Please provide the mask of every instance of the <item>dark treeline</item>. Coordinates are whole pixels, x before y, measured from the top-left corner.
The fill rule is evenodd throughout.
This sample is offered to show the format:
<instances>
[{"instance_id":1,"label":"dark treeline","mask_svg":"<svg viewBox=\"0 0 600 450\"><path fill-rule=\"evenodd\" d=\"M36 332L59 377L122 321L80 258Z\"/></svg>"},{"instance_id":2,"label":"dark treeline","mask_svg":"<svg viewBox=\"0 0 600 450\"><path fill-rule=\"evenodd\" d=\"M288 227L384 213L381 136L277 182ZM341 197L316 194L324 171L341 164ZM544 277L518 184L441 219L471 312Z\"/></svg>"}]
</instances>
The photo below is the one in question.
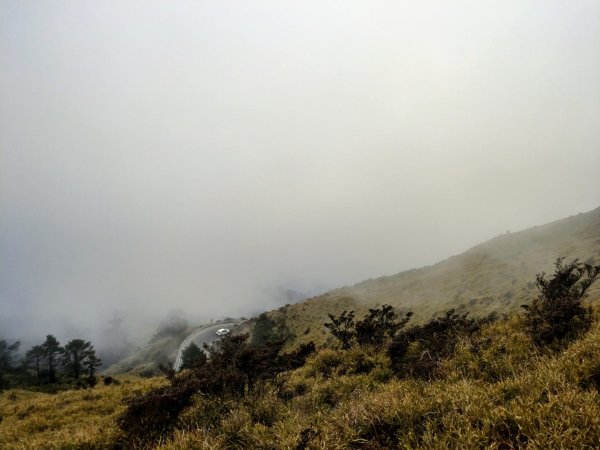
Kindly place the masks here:
<instances>
[{"instance_id":1,"label":"dark treeline","mask_svg":"<svg viewBox=\"0 0 600 450\"><path fill-rule=\"evenodd\" d=\"M96 374L97 370L101 363L91 342L80 339L72 339L63 347L53 335L47 335L43 342L30 348L20 360L16 357L20 346L19 341L11 343L5 340L0 340L0 390L12 387L33 388L52 391L65 388L93 386L97 383Z\"/></svg>"}]
</instances>

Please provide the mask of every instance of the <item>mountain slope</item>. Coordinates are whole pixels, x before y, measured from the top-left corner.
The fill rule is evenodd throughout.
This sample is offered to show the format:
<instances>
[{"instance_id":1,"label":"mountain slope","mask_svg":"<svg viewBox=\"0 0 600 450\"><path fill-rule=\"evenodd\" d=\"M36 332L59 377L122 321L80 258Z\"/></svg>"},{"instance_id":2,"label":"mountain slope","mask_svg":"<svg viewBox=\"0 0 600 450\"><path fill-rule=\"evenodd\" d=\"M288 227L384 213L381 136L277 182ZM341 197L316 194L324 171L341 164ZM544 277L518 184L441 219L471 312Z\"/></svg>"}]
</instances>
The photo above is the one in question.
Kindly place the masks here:
<instances>
[{"instance_id":1,"label":"mountain slope","mask_svg":"<svg viewBox=\"0 0 600 450\"><path fill-rule=\"evenodd\" d=\"M340 288L297 304L287 306L271 313L275 315L284 315L290 328L300 343L312 340L322 344L329 337L322 324L327 320L327 313L337 314L344 310L355 310L359 317L370 307L383 304L389 304L402 311L414 311L416 321L425 320L450 308L476 315L482 315L492 311L507 312L518 309L521 304L527 303L538 293L534 283L536 272L553 272L553 264L557 257L564 256L569 259L600 261L600 208L591 211L519 232L502 235L474 247L462 254L451 257L434 265L361 282L353 286ZM597 284L591 294L596 296L600 290Z\"/></svg>"}]
</instances>

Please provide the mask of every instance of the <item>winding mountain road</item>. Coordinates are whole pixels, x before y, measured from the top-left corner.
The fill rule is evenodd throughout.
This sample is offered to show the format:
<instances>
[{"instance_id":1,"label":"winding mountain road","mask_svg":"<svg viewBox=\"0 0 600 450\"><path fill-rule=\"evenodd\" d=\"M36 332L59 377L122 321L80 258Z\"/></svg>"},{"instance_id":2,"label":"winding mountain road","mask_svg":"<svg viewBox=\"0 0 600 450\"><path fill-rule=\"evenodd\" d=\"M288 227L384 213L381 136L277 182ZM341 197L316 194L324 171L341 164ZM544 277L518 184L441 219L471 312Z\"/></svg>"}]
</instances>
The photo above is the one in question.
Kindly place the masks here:
<instances>
[{"instance_id":1,"label":"winding mountain road","mask_svg":"<svg viewBox=\"0 0 600 450\"><path fill-rule=\"evenodd\" d=\"M182 355L184 350L193 342L202 349L204 344L208 344L208 345L221 338L215 334L217 330L223 328L227 328L231 330L242 322L240 321L230 321L228 322L224 322L208 325L197 329L187 336L180 345L173 367L175 371L179 370L182 363Z\"/></svg>"}]
</instances>

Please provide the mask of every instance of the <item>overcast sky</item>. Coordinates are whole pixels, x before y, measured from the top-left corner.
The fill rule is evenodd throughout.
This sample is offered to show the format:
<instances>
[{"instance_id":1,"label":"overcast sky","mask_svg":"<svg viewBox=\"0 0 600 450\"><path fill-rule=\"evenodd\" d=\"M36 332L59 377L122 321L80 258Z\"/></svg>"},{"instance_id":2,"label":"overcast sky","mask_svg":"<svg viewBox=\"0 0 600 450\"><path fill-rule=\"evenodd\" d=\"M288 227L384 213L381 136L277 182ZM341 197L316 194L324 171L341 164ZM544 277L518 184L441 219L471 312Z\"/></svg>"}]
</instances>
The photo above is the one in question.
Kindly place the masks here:
<instances>
[{"instance_id":1,"label":"overcast sky","mask_svg":"<svg viewBox=\"0 0 600 450\"><path fill-rule=\"evenodd\" d=\"M0 0L0 316L4 327L23 319L46 326L54 319L105 321L115 311L144 318L178 308L199 317L250 314L275 305L277 287L295 288L309 293L436 262L508 230L514 231L600 207L600 1L430 1L50 1Z\"/></svg>"}]
</instances>

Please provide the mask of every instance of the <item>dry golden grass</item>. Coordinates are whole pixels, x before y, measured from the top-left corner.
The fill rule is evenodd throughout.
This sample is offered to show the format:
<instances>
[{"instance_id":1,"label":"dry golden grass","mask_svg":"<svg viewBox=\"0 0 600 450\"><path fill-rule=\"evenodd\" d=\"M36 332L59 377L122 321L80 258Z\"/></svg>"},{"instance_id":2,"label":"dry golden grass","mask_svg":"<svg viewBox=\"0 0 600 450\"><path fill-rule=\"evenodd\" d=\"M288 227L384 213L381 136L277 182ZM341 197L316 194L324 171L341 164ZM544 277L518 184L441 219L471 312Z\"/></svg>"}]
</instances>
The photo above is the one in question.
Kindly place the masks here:
<instances>
[{"instance_id":1,"label":"dry golden grass","mask_svg":"<svg viewBox=\"0 0 600 450\"><path fill-rule=\"evenodd\" d=\"M159 386L165 382L162 378L143 379L132 377L120 378L120 384L105 386L101 384L91 389L71 390L54 394L50 394L20 390L9 390L0 394L0 449L16 449L94 449L111 448L114 444L118 431L115 422L115 417L126 408L121 401L128 396Z\"/></svg>"},{"instance_id":2,"label":"dry golden grass","mask_svg":"<svg viewBox=\"0 0 600 450\"><path fill-rule=\"evenodd\" d=\"M564 448L597 449L600 438L600 328L598 321L589 333L560 354L540 354L522 332L518 318L514 318L488 326L476 340L462 343L456 355L445 363L442 379L431 381L392 378L384 356L375 352L365 353L358 349L343 351L323 350L309 360L306 366L281 377L285 400L274 389L259 397L223 408L218 415L206 413L215 409L206 399L199 399L188 415L189 427L179 430L172 439L158 447L164 450L204 448L221 449L269 448L295 449L303 441L308 449L387 448L422 448L426 449L475 448L506 449L524 447L535 449ZM375 366L368 374L357 373L357 360L368 358Z\"/></svg>"},{"instance_id":3,"label":"dry golden grass","mask_svg":"<svg viewBox=\"0 0 600 450\"><path fill-rule=\"evenodd\" d=\"M442 365L441 378L431 381L395 378L383 351L355 348L345 351L324 349L312 356L304 367L281 375L276 385L268 385L261 394L238 401L196 395L192 405L182 415L173 435L154 446L160 450L207 449L373 449L396 448L416 449L479 448L502 449L525 447L533 449L565 448L596 449L600 440L600 323L597 318L590 332L559 354L540 353L523 332L519 317L487 325L479 335L462 341L455 355ZM99 386L90 390L69 391L54 395L17 391L4 392L0 396L0 449L70 448L112 448L119 435L114 419L123 409L122 398L162 384L164 380L128 378L118 386Z\"/></svg>"}]
</instances>

